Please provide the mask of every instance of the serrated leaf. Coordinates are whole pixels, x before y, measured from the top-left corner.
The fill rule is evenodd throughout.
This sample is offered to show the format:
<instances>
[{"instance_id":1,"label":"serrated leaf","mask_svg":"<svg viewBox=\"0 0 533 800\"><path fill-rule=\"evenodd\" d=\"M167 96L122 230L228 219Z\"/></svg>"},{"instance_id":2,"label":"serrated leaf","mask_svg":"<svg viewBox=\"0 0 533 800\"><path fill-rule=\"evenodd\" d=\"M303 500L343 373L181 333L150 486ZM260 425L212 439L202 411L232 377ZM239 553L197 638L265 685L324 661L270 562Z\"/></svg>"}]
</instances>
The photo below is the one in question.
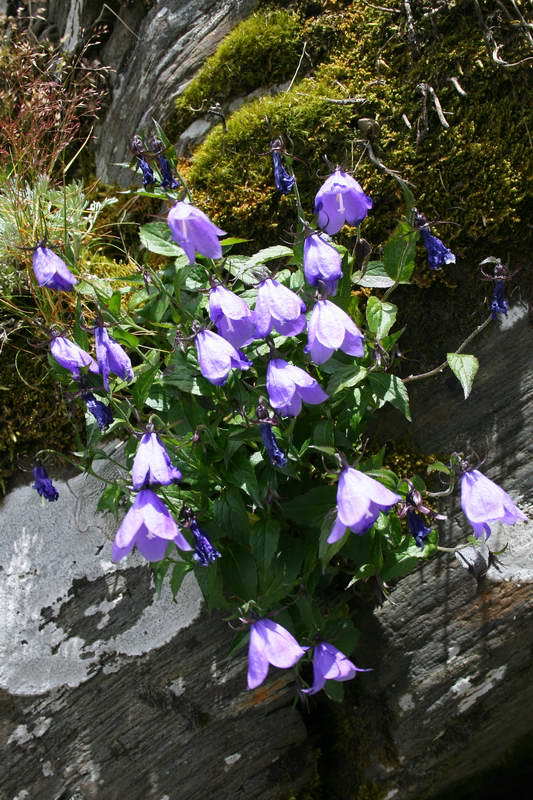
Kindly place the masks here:
<instances>
[{"instance_id":1,"label":"serrated leaf","mask_svg":"<svg viewBox=\"0 0 533 800\"><path fill-rule=\"evenodd\" d=\"M140 373L137 373L135 382L131 389L134 401L138 411L142 411L145 401L149 395L153 383L159 369L159 365L157 364L152 366Z\"/></svg>"},{"instance_id":2,"label":"serrated leaf","mask_svg":"<svg viewBox=\"0 0 533 800\"><path fill-rule=\"evenodd\" d=\"M319 486L285 503L282 508L283 513L290 519L304 526L316 527L320 525L324 516L332 507L336 505L336 486Z\"/></svg>"},{"instance_id":3,"label":"serrated leaf","mask_svg":"<svg viewBox=\"0 0 533 800\"><path fill-rule=\"evenodd\" d=\"M383 250L383 262L386 273L392 278L395 283L409 283L415 264L415 259L416 241L418 234L407 221L401 220L385 244Z\"/></svg>"},{"instance_id":4,"label":"serrated leaf","mask_svg":"<svg viewBox=\"0 0 533 800\"><path fill-rule=\"evenodd\" d=\"M367 301L366 316L369 329L375 336L379 340L386 336L396 320L397 308L394 304L382 301L372 295Z\"/></svg>"},{"instance_id":5,"label":"serrated leaf","mask_svg":"<svg viewBox=\"0 0 533 800\"><path fill-rule=\"evenodd\" d=\"M409 396L406 388L403 382L397 376L386 373L381 373L375 372L368 375L368 383L370 388L379 407L388 402L400 410L404 415L408 421L412 421L409 405Z\"/></svg>"},{"instance_id":6,"label":"serrated leaf","mask_svg":"<svg viewBox=\"0 0 533 800\"><path fill-rule=\"evenodd\" d=\"M249 258L250 267L256 266L276 259L294 255L293 254L292 249L283 245L275 245L261 250Z\"/></svg>"},{"instance_id":7,"label":"serrated leaf","mask_svg":"<svg viewBox=\"0 0 533 800\"><path fill-rule=\"evenodd\" d=\"M331 529L336 517L337 512L336 509L332 509L325 516L321 526L319 541L319 558L322 564L322 571L324 572L328 564L331 560L340 550L344 545L351 532L347 528L344 536L334 543L328 544L327 540L331 532Z\"/></svg>"},{"instance_id":8,"label":"serrated leaf","mask_svg":"<svg viewBox=\"0 0 533 800\"><path fill-rule=\"evenodd\" d=\"M367 369L361 366L349 365L338 369L331 377L328 383L326 391L329 395L333 395L347 388L352 388L362 381L367 376Z\"/></svg>"},{"instance_id":9,"label":"serrated leaf","mask_svg":"<svg viewBox=\"0 0 533 800\"><path fill-rule=\"evenodd\" d=\"M472 355L453 353L447 353L447 361L450 368L460 382L464 392L465 399L468 398L471 391L474 379L479 367L478 359Z\"/></svg>"},{"instance_id":10,"label":"serrated leaf","mask_svg":"<svg viewBox=\"0 0 533 800\"><path fill-rule=\"evenodd\" d=\"M246 285L254 285L270 276L270 271L264 264L250 264L250 257L237 255L235 256L229 256L224 263L225 268L237 279Z\"/></svg>"},{"instance_id":11,"label":"serrated leaf","mask_svg":"<svg viewBox=\"0 0 533 800\"><path fill-rule=\"evenodd\" d=\"M428 465L426 470L429 475L433 472L441 472L447 474L451 474L450 467L440 461L436 461Z\"/></svg>"},{"instance_id":12,"label":"serrated leaf","mask_svg":"<svg viewBox=\"0 0 533 800\"><path fill-rule=\"evenodd\" d=\"M213 389L210 383L197 373L193 365L188 362L184 355L180 351L176 350L173 355L168 367L163 376L162 381L163 385L175 385L182 391L193 395L204 396L213 394Z\"/></svg>"},{"instance_id":13,"label":"serrated leaf","mask_svg":"<svg viewBox=\"0 0 533 800\"><path fill-rule=\"evenodd\" d=\"M139 233L141 244L152 253L173 257L179 256L183 255L183 251L172 239L170 231L165 222L151 222L140 226Z\"/></svg>"},{"instance_id":14,"label":"serrated leaf","mask_svg":"<svg viewBox=\"0 0 533 800\"><path fill-rule=\"evenodd\" d=\"M250 542L253 555L260 571L266 572L270 566L278 548L279 539L281 527L279 523L272 519L265 519L254 525L251 531Z\"/></svg>"},{"instance_id":15,"label":"serrated leaf","mask_svg":"<svg viewBox=\"0 0 533 800\"><path fill-rule=\"evenodd\" d=\"M174 565L170 580L170 586L174 601L185 577L192 569L192 565L186 562L179 562Z\"/></svg>"},{"instance_id":16,"label":"serrated leaf","mask_svg":"<svg viewBox=\"0 0 533 800\"><path fill-rule=\"evenodd\" d=\"M383 262L377 261L367 263L365 270L355 273L352 280L356 284L368 288L388 288L394 284L394 280L388 275Z\"/></svg>"}]
</instances>

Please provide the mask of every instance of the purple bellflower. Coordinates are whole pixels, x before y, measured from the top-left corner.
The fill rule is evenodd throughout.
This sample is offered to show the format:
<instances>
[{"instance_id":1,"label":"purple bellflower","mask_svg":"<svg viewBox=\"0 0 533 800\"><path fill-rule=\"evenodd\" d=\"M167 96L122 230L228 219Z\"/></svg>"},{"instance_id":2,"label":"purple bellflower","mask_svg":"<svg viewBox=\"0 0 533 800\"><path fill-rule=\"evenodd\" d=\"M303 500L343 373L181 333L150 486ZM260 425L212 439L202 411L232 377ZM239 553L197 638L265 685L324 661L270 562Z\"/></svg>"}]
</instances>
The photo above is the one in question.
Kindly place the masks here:
<instances>
[{"instance_id":1,"label":"purple bellflower","mask_svg":"<svg viewBox=\"0 0 533 800\"><path fill-rule=\"evenodd\" d=\"M301 647L291 633L277 623L267 618L256 620L251 626L248 656L248 668L247 683L248 689L255 689L266 679L270 663L276 667L286 669L295 665L305 653L306 649Z\"/></svg>"},{"instance_id":2,"label":"purple bellflower","mask_svg":"<svg viewBox=\"0 0 533 800\"><path fill-rule=\"evenodd\" d=\"M280 150L272 148L271 151L273 166L274 182L277 190L283 194L289 194L295 185L295 177L289 174L283 163L282 156Z\"/></svg>"},{"instance_id":3,"label":"purple bellflower","mask_svg":"<svg viewBox=\"0 0 533 800\"><path fill-rule=\"evenodd\" d=\"M327 400L329 396L311 376L304 370L281 359L272 359L269 363L267 368L266 385L271 406L281 415L289 417L296 417L301 411L302 401L309 404L319 404Z\"/></svg>"},{"instance_id":4,"label":"purple bellflower","mask_svg":"<svg viewBox=\"0 0 533 800\"><path fill-rule=\"evenodd\" d=\"M360 185L353 177L338 167L333 174L328 177L316 194L314 210L318 220L319 227L330 234L335 234L347 223L353 226L357 225L366 217L368 212L372 207L372 200L363 191Z\"/></svg>"},{"instance_id":5,"label":"purple bellflower","mask_svg":"<svg viewBox=\"0 0 533 800\"><path fill-rule=\"evenodd\" d=\"M332 244L319 234L311 234L304 239L303 259L304 273L307 283L312 286L316 287L330 295L335 295L337 290L337 283L342 276L341 263L342 259L341 255Z\"/></svg>"},{"instance_id":6,"label":"purple bellflower","mask_svg":"<svg viewBox=\"0 0 533 800\"><path fill-rule=\"evenodd\" d=\"M116 375L124 381L131 381L134 375L130 358L121 346L111 337L103 326L94 328L96 357L100 372L102 376L104 388L109 392L109 374L112 373Z\"/></svg>"},{"instance_id":7,"label":"purple bellflower","mask_svg":"<svg viewBox=\"0 0 533 800\"><path fill-rule=\"evenodd\" d=\"M192 520L190 523L190 530L192 531L195 541L195 545L193 557L201 566L208 566L219 558L221 554L214 546L207 535L200 529L196 520Z\"/></svg>"},{"instance_id":8,"label":"purple bellflower","mask_svg":"<svg viewBox=\"0 0 533 800\"><path fill-rule=\"evenodd\" d=\"M155 432L147 432L143 436L138 446L133 462L131 472L134 491L138 491L149 486L160 485L165 486L181 481L182 477L180 470L173 465L166 449Z\"/></svg>"},{"instance_id":9,"label":"purple bellflower","mask_svg":"<svg viewBox=\"0 0 533 800\"><path fill-rule=\"evenodd\" d=\"M198 252L207 257L215 259L222 257L222 249L218 237L226 233L212 223L205 214L194 206L179 200L170 210L166 219L174 239L185 252L191 265L195 262L195 253Z\"/></svg>"},{"instance_id":10,"label":"purple bellflower","mask_svg":"<svg viewBox=\"0 0 533 800\"><path fill-rule=\"evenodd\" d=\"M527 517L516 507L511 498L504 490L476 469L465 471L461 478L461 506L462 510L473 529L475 537L485 539L489 537L491 532L490 524L497 522L508 524L514 524L520 521L526 521Z\"/></svg>"},{"instance_id":11,"label":"purple bellflower","mask_svg":"<svg viewBox=\"0 0 533 800\"><path fill-rule=\"evenodd\" d=\"M317 365L325 362L331 357L335 350L340 349L349 355L360 357L364 356L363 335L349 316L339 307L327 299L318 301L313 309L308 326L308 344L304 350Z\"/></svg>"},{"instance_id":12,"label":"purple bellflower","mask_svg":"<svg viewBox=\"0 0 533 800\"><path fill-rule=\"evenodd\" d=\"M160 153L156 158L161 174L163 180L161 182L161 188L173 190L179 188L180 184L178 180L173 176L171 164L165 156Z\"/></svg>"},{"instance_id":13,"label":"purple bellflower","mask_svg":"<svg viewBox=\"0 0 533 800\"><path fill-rule=\"evenodd\" d=\"M209 315L211 320L216 326L219 334L236 348L242 347L251 343L255 337L255 327L250 309L245 301L235 294L224 287L220 285L211 289L209 293Z\"/></svg>"},{"instance_id":14,"label":"purple bellflower","mask_svg":"<svg viewBox=\"0 0 533 800\"><path fill-rule=\"evenodd\" d=\"M347 527L356 534L361 534L367 531L375 522L381 511L387 511L400 501L400 497L388 489L384 485L362 472L347 466L340 473L337 492L337 516L327 540L328 543L333 543L339 540L345 533Z\"/></svg>"},{"instance_id":15,"label":"purple bellflower","mask_svg":"<svg viewBox=\"0 0 533 800\"><path fill-rule=\"evenodd\" d=\"M311 688L302 690L303 693L312 695L320 691L324 686L327 680L332 680L342 682L350 680L355 677L357 672L365 672L373 670L359 668L348 659L346 655L339 650L334 646L326 642L321 642L314 647L313 658L313 684Z\"/></svg>"},{"instance_id":16,"label":"purple bellflower","mask_svg":"<svg viewBox=\"0 0 533 800\"><path fill-rule=\"evenodd\" d=\"M112 560L116 562L128 555L135 546L148 561L160 561L164 556L168 545L170 541L174 542L178 548L189 552L192 548L182 534L164 503L154 492L148 489L144 489L138 493L133 504L127 513L116 533L112 553Z\"/></svg>"},{"instance_id":17,"label":"purple bellflower","mask_svg":"<svg viewBox=\"0 0 533 800\"><path fill-rule=\"evenodd\" d=\"M490 308L492 319L496 319L499 313L507 315L509 309L509 305L505 296L505 280L495 280L494 285Z\"/></svg>"},{"instance_id":18,"label":"purple bellflower","mask_svg":"<svg viewBox=\"0 0 533 800\"><path fill-rule=\"evenodd\" d=\"M441 269L443 265L451 264L456 262L456 258L449 248L447 248L439 238L432 235L428 224L427 223L420 228L423 244L427 251L428 265L431 270L436 270Z\"/></svg>"},{"instance_id":19,"label":"purple bellflower","mask_svg":"<svg viewBox=\"0 0 533 800\"><path fill-rule=\"evenodd\" d=\"M96 362L89 353L85 351L75 343L68 339L59 335L54 335L50 343L50 350L53 357L61 366L70 371L74 379L80 379L80 369L87 366L91 373L98 374L99 370Z\"/></svg>"},{"instance_id":20,"label":"purple bellflower","mask_svg":"<svg viewBox=\"0 0 533 800\"><path fill-rule=\"evenodd\" d=\"M143 187L146 188L155 182L155 177L152 168L143 156L137 156L136 158L138 167L141 171L143 176Z\"/></svg>"},{"instance_id":21,"label":"purple bellflower","mask_svg":"<svg viewBox=\"0 0 533 800\"><path fill-rule=\"evenodd\" d=\"M287 456L280 448L270 424L264 422L259 425L262 440L272 465L282 468L286 466L288 462Z\"/></svg>"},{"instance_id":22,"label":"purple bellflower","mask_svg":"<svg viewBox=\"0 0 533 800\"><path fill-rule=\"evenodd\" d=\"M195 340L199 365L201 373L207 380L216 385L224 385L232 368L247 370L252 364L241 351L237 351L232 344L221 336L209 330L203 330L196 335Z\"/></svg>"},{"instance_id":23,"label":"purple bellflower","mask_svg":"<svg viewBox=\"0 0 533 800\"><path fill-rule=\"evenodd\" d=\"M417 512L409 509L406 513L407 524L410 533L413 537L418 547L424 548L426 539L432 531L432 527L427 525L423 516Z\"/></svg>"},{"instance_id":24,"label":"purple bellflower","mask_svg":"<svg viewBox=\"0 0 533 800\"><path fill-rule=\"evenodd\" d=\"M82 396L86 404L87 410L95 419L100 430L103 431L113 422L113 416L109 406L96 399L92 393L88 392L82 395Z\"/></svg>"},{"instance_id":25,"label":"purple bellflower","mask_svg":"<svg viewBox=\"0 0 533 800\"><path fill-rule=\"evenodd\" d=\"M41 243L34 250L32 262L33 268L38 285L53 289L67 291L71 290L78 281L75 276L71 273L64 261L51 250Z\"/></svg>"},{"instance_id":26,"label":"purple bellflower","mask_svg":"<svg viewBox=\"0 0 533 800\"><path fill-rule=\"evenodd\" d=\"M33 487L37 491L40 496L45 498L50 502L57 501L59 494L48 475L45 468L42 466L35 466L32 471L34 480Z\"/></svg>"},{"instance_id":27,"label":"purple bellflower","mask_svg":"<svg viewBox=\"0 0 533 800\"><path fill-rule=\"evenodd\" d=\"M253 315L257 338L264 338L274 330L285 336L296 336L306 328L305 305L296 294L274 279L269 278L262 282L258 287L256 303Z\"/></svg>"}]
</instances>

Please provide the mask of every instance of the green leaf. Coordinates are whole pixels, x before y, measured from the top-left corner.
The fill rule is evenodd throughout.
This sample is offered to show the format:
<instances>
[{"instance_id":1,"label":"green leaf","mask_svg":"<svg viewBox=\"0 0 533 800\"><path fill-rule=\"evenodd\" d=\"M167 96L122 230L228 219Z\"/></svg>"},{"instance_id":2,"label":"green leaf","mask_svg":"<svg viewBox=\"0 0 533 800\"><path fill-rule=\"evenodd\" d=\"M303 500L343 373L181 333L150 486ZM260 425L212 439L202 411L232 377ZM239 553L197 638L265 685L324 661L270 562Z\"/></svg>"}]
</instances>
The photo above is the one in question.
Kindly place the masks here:
<instances>
[{"instance_id":1,"label":"green leaf","mask_svg":"<svg viewBox=\"0 0 533 800\"><path fill-rule=\"evenodd\" d=\"M262 498L254 468L248 456L243 456L236 464L231 464L231 471L227 473L226 478L227 482L233 484L249 495L258 506L262 507Z\"/></svg>"},{"instance_id":2,"label":"green leaf","mask_svg":"<svg viewBox=\"0 0 533 800\"><path fill-rule=\"evenodd\" d=\"M235 595L242 601L254 600L257 592L257 570L255 560L249 551L236 543L232 542L230 546L226 546L223 558L216 562L220 567L224 580L224 584L228 594Z\"/></svg>"},{"instance_id":3,"label":"green leaf","mask_svg":"<svg viewBox=\"0 0 533 800\"><path fill-rule=\"evenodd\" d=\"M365 270L354 273L353 282L358 285L369 288L387 288L393 285L394 281L388 274L382 261L372 261L367 264Z\"/></svg>"},{"instance_id":4,"label":"green leaf","mask_svg":"<svg viewBox=\"0 0 533 800\"><path fill-rule=\"evenodd\" d=\"M163 222L151 222L140 226L139 233L141 244L152 253L173 257L183 255L183 250L172 239L170 231L167 224Z\"/></svg>"},{"instance_id":5,"label":"green leaf","mask_svg":"<svg viewBox=\"0 0 533 800\"><path fill-rule=\"evenodd\" d=\"M344 700L344 687L343 682L336 681L332 680L326 680L324 691L328 698L333 701L341 704Z\"/></svg>"},{"instance_id":6,"label":"green leaf","mask_svg":"<svg viewBox=\"0 0 533 800\"><path fill-rule=\"evenodd\" d=\"M416 241L418 234L406 220L401 220L385 244L383 250L383 262L386 272L395 283L409 283L415 264L415 259Z\"/></svg>"},{"instance_id":7,"label":"green leaf","mask_svg":"<svg viewBox=\"0 0 533 800\"><path fill-rule=\"evenodd\" d=\"M255 285L260 281L270 277L270 272L268 268L261 264L250 264L250 259L248 256L236 255L227 257L224 263L225 268L236 278L246 285L250 286Z\"/></svg>"},{"instance_id":8,"label":"green leaf","mask_svg":"<svg viewBox=\"0 0 533 800\"><path fill-rule=\"evenodd\" d=\"M441 472L447 474L451 474L451 470L447 465L440 461L436 461L428 465L426 470L429 475L433 472Z\"/></svg>"},{"instance_id":9,"label":"green leaf","mask_svg":"<svg viewBox=\"0 0 533 800\"><path fill-rule=\"evenodd\" d=\"M159 365L155 364L147 369L140 373L137 373L135 382L131 389L134 401L138 411L142 411L145 401L149 396L152 385L159 370Z\"/></svg>"},{"instance_id":10,"label":"green leaf","mask_svg":"<svg viewBox=\"0 0 533 800\"><path fill-rule=\"evenodd\" d=\"M218 526L228 535L233 538L237 538L243 540L247 540L250 528L249 518L243 498L240 490L233 487L229 487L220 498L216 499L213 504L213 516Z\"/></svg>"},{"instance_id":11,"label":"green leaf","mask_svg":"<svg viewBox=\"0 0 533 800\"><path fill-rule=\"evenodd\" d=\"M192 565L186 562L179 562L174 565L170 580L170 586L174 601L177 594L187 573L192 570Z\"/></svg>"},{"instance_id":12,"label":"green leaf","mask_svg":"<svg viewBox=\"0 0 533 800\"><path fill-rule=\"evenodd\" d=\"M262 520L251 529L251 549L260 572L266 572L270 566L276 554L278 548L281 526L276 520L266 518Z\"/></svg>"},{"instance_id":13,"label":"green leaf","mask_svg":"<svg viewBox=\"0 0 533 800\"><path fill-rule=\"evenodd\" d=\"M119 506L120 501L123 495L128 490L118 485L108 485L103 491L98 501L97 507L97 511L103 511L107 510L112 511L117 511Z\"/></svg>"},{"instance_id":14,"label":"green leaf","mask_svg":"<svg viewBox=\"0 0 533 800\"><path fill-rule=\"evenodd\" d=\"M167 559L165 557L162 561L155 563L152 567L154 579L155 590L158 596L161 594L162 587L164 580L169 568L171 562Z\"/></svg>"},{"instance_id":15,"label":"green leaf","mask_svg":"<svg viewBox=\"0 0 533 800\"><path fill-rule=\"evenodd\" d=\"M213 394L213 389L211 385L208 381L198 374L194 366L188 362L184 355L181 351L176 350L173 355L167 369L164 374L162 380L163 385L176 385L180 390L189 394L201 396L208 396Z\"/></svg>"},{"instance_id":16,"label":"green leaf","mask_svg":"<svg viewBox=\"0 0 533 800\"><path fill-rule=\"evenodd\" d=\"M328 383L326 391L329 395L334 395L347 388L352 388L362 381L367 376L367 368L354 364L339 368L331 377Z\"/></svg>"},{"instance_id":17,"label":"green leaf","mask_svg":"<svg viewBox=\"0 0 533 800\"><path fill-rule=\"evenodd\" d=\"M375 336L375 338L379 340L386 336L396 320L397 308L394 304L383 302L373 295L367 300L366 316L369 329Z\"/></svg>"},{"instance_id":18,"label":"green leaf","mask_svg":"<svg viewBox=\"0 0 533 800\"><path fill-rule=\"evenodd\" d=\"M453 353L447 353L447 361L450 368L460 382L464 392L465 399L468 398L471 391L474 379L479 367L478 359L472 355Z\"/></svg>"},{"instance_id":19,"label":"green leaf","mask_svg":"<svg viewBox=\"0 0 533 800\"><path fill-rule=\"evenodd\" d=\"M261 250L249 258L249 264L251 268L259 264L262 264L277 259L293 255L292 249L283 245L275 245Z\"/></svg>"},{"instance_id":20,"label":"green leaf","mask_svg":"<svg viewBox=\"0 0 533 800\"><path fill-rule=\"evenodd\" d=\"M337 514L336 509L332 509L324 518L321 526L321 530L319 540L319 558L322 564L322 571L325 572L326 567L333 557L337 554L347 541L348 537L351 533L347 528L344 536L334 543L328 544L327 539L331 533L331 529Z\"/></svg>"},{"instance_id":21,"label":"green leaf","mask_svg":"<svg viewBox=\"0 0 533 800\"><path fill-rule=\"evenodd\" d=\"M390 403L401 411L409 422L411 419L409 404L409 396L406 388L403 382L397 376L386 373L373 372L368 374L368 383L370 388L379 407L383 406L386 402Z\"/></svg>"},{"instance_id":22,"label":"green leaf","mask_svg":"<svg viewBox=\"0 0 533 800\"><path fill-rule=\"evenodd\" d=\"M284 514L290 519L303 526L312 527L320 527L324 516L330 509L336 505L336 486L321 486L310 490L304 494L294 498L283 505L282 509Z\"/></svg>"}]
</instances>

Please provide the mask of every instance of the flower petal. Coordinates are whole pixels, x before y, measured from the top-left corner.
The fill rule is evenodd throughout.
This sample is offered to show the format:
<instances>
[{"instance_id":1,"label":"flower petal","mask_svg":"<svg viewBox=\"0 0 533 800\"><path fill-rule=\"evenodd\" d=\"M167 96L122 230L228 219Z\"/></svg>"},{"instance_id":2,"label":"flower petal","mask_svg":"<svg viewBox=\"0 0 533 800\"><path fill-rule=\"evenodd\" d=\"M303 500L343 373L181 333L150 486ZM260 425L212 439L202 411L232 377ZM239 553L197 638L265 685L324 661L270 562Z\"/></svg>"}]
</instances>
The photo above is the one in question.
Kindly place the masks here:
<instances>
[{"instance_id":1,"label":"flower petal","mask_svg":"<svg viewBox=\"0 0 533 800\"><path fill-rule=\"evenodd\" d=\"M305 653L305 649L303 649L289 631L277 623L269 619L260 619L252 627L260 638L261 642L261 649L263 654L272 665L281 668L291 668Z\"/></svg>"}]
</instances>

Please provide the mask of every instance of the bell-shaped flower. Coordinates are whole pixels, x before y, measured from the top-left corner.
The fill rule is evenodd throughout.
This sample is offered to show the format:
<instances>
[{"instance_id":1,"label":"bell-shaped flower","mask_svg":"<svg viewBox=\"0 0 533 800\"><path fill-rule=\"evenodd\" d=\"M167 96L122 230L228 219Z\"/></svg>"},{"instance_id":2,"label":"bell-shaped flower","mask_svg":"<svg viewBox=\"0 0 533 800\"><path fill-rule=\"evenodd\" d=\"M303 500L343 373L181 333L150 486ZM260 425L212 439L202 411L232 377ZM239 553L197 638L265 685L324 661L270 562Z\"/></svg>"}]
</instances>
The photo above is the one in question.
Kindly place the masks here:
<instances>
[{"instance_id":1,"label":"bell-shaped flower","mask_svg":"<svg viewBox=\"0 0 533 800\"><path fill-rule=\"evenodd\" d=\"M196 520L193 519L190 523L190 529L194 536L195 544L193 558L202 566L208 566L220 557L221 553L216 549L209 538L200 528Z\"/></svg>"},{"instance_id":2,"label":"bell-shaped flower","mask_svg":"<svg viewBox=\"0 0 533 800\"><path fill-rule=\"evenodd\" d=\"M33 487L37 491L40 496L45 498L50 502L57 501L59 494L48 475L45 468L39 465L34 467L32 471L34 480Z\"/></svg>"},{"instance_id":3,"label":"bell-shaped flower","mask_svg":"<svg viewBox=\"0 0 533 800\"><path fill-rule=\"evenodd\" d=\"M365 354L363 345L364 337L353 321L340 307L328 300L324 299L318 301L313 309L308 326L308 343L305 350L316 364L321 364L325 362L331 357L335 350L340 349L348 355L361 357Z\"/></svg>"},{"instance_id":4,"label":"bell-shaped flower","mask_svg":"<svg viewBox=\"0 0 533 800\"><path fill-rule=\"evenodd\" d=\"M148 489L144 489L138 493L133 504L127 513L116 533L112 551L112 561L118 561L128 555L135 546L148 561L160 561L164 556L168 545L170 541L174 542L178 548L189 552L192 548L182 534L164 503L154 492Z\"/></svg>"},{"instance_id":5,"label":"bell-shaped flower","mask_svg":"<svg viewBox=\"0 0 533 800\"><path fill-rule=\"evenodd\" d=\"M305 305L297 295L274 279L269 278L262 282L258 287L256 303L253 315L257 338L264 338L274 330L285 336L296 336L306 328Z\"/></svg>"},{"instance_id":6,"label":"bell-shaped flower","mask_svg":"<svg viewBox=\"0 0 533 800\"><path fill-rule=\"evenodd\" d=\"M301 647L291 633L277 623L267 618L257 620L251 627L248 656L248 668L247 683L248 689L256 689L266 678L270 664L279 668L286 669L294 666L305 653L307 649Z\"/></svg>"},{"instance_id":7,"label":"bell-shaped flower","mask_svg":"<svg viewBox=\"0 0 533 800\"><path fill-rule=\"evenodd\" d=\"M316 287L330 295L335 295L337 290L337 284L342 275L341 265L342 259L341 255L332 244L319 234L311 234L304 239L303 260L304 273L307 283L312 286Z\"/></svg>"},{"instance_id":8,"label":"bell-shaped flower","mask_svg":"<svg viewBox=\"0 0 533 800\"><path fill-rule=\"evenodd\" d=\"M491 531L490 524L497 522L512 524L521 521L526 521L527 517L519 510L510 497L502 488L489 479L478 470L465 471L461 478L461 507L474 531L474 535L478 538L489 538Z\"/></svg>"},{"instance_id":9,"label":"bell-shaped flower","mask_svg":"<svg viewBox=\"0 0 533 800\"><path fill-rule=\"evenodd\" d=\"M75 343L65 337L58 335L54 335L50 343L50 352L53 357L61 366L70 371L73 379L79 379L81 368L87 367L91 373L98 374L99 370L97 363L90 354L85 351Z\"/></svg>"},{"instance_id":10,"label":"bell-shaped flower","mask_svg":"<svg viewBox=\"0 0 533 800\"><path fill-rule=\"evenodd\" d=\"M337 492L337 516L327 540L328 543L333 543L342 538L348 528L353 532L359 534L363 533L374 524L380 512L389 510L402 499L382 484L364 473L346 466L340 473Z\"/></svg>"},{"instance_id":11,"label":"bell-shaped flower","mask_svg":"<svg viewBox=\"0 0 533 800\"><path fill-rule=\"evenodd\" d=\"M237 348L250 344L255 339L255 328L251 311L246 302L237 295L224 287L220 285L211 289L209 293L209 315L211 320L216 326L219 334Z\"/></svg>"},{"instance_id":12,"label":"bell-shaped flower","mask_svg":"<svg viewBox=\"0 0 533 800\"><path fill-rule=\"evenodd\" d=\"M113 416L109 407L102 402L96 399L92 393L88 392L82 395L82 396L86 404L87 411L94 417L100 430L103 431L113 422Z\"/></svg>"},{"instance_id":13,"label":"bell-shaped flower","mask_svg":"<svg viewBox=\"0 0 533 800\"><path fill-rule=\"evenodd\" d=\"M181 471L172 464L168 452L155 432L147 432L143 436L138 446L133 462L131 472L133 488L137 491L149 486L160 485L165 486L181 481L182 477Z\"/></svg>"},{"instance_id":14,"label":"bell-shaped flower","mask_svg":"<svg viewBox=\"0 0 533 800\"><path fill-rule=\"evenodd\" d=\"M167 221L173 238L185 252L191 264L195 262L195 253L198 252L207 257L215 259L222 257L222 249L218 237L226 233L213 223L203 212L192 205L179 200L169 211Z\"/></svg>"},{"instance_id":15,"label":"bell-shaped flower","mask_svg":"<svg viewBox=\"0 0 533 800\"><path fill-rule=\"evenodd\" d=\"M439 238L431 234L429 226L425 224L420 229L422 240L427 252L428 265L431 270L436 270L441 269L443 265L451 264L456 262L456 257L449 248L447 248Z\"/></svg>"},{"instance_id":16,"label":"bell-shaped flower","mask_svg":"<svg viewBox=\"0 0 533 800\"><path fill-rule=\"evenodd\" d=\"M338 167L333 174L328 177L318 191L315 198L314 210L318 220L319 227L330 234L335 234L347 223L353 226L357 225L366 217L368 212L372 207L372 201L363 191L360 185L353 177Z\"/></svg>"},{"instance_id":17,"label":"bell-shaped flower","mask_svg":"<svg viewBox=\"0 0 533 800\"><path fill-rule=\"evenodd\" d=\"M301 690L306 694L315 694L323 688L327 680L332 680L342 682L350 680L355 677L357 672L365 672L373 670L359 668L348 659L346 655L339 650L334 646L326 642L321 642L314 647L313 656L313 684L311 688Z\"/></svg>"},{"instance_id":18,"label":"bell-shaped flower","mask_svg":"<svg viewBox=\"0 0 533 800\"><path fill-rule=\"evenodd\" d=\"M406 516L409 532L413 537L418 547L424 548L426 539L432 531L431 525L428 526L423 516L417 512L410 509L406 511Z\"/></svg>"},{"instance_id":19,"label":"bell-shaped flower","mask_svg":"<svg viewBox=\"0 0 533 800\"><path fill-rule=\"evenodd\" d=\"M267 368L266 385L271 406L284 416L295 417L301 412L302 401L309 404L319 404L327 400L329 396L311 376L304 370L281 359L272 359L269 363Z\"/></svg>"},{"instance_id":20,"label":"bell-shaped flower","mask_svg":"<svg viewBox=\"0 0 533 800\"><path fill-rule=\"evenodd\" d=\"M195 342L200 370L202 375L213 384L221 386L225 383L232 368L247 370L252 364L241 351L237 351L226 339L209 330L203 330L196 335Z\"/></svg>"},{"instance_id":21,"label":"bell-shaped flower","mask_svg":"<svg viewBox=\"0 0 533 800\"><path fill-rule=\"evenodd\" d=\"M64 261L51 250L40 243L35 249L33 255L32 263L35 276L39 285L52 289L67 291L71 290L78 282L76 278L70 271Z\"/></svg>"},{"instance_id":22,"label":"bell-shaped flower","mask_svg":"<svg viewBox=\"0 0 533 800\"><path fill-rule=\"evenodd\" d=\"M116 375L124 381L131 381L134 375L130 358L118 342L109 336L104 326L94 328L96 357L100 372L102 376L104 388L109 392L109 374L112 373Z\"/></svg>"},{"instance_id":23,"label":"bell-shaped flower","mask_svg":"<svg viewBox=\"0 0 533 800\"><path fill-rule=\"evenodd\" d=\"M507 315L509 309L509 305L505 295L505 280L495 280L490 306L490 308L492 319L497 319L499 313Z\"/></svg>"},{"instance_id":24,"label":"bell-shaped flower","mask_svg":"<svg viewBox=\"0 0 533 800\"><path fill-rule=\"evenodd\" d=\"M274 182L277 190L283 194L289 194L295 184L295 177L289 174L283 163L281 152L277 149L273 149L271 153L273 164Z\"/></svg>"},{"instance_id":25,"label":"bell-shaped flower","mask_svg":"<svg viewBox=\"0 0 533 800\"><path fill-rule=\"evenodd\" d=\"M264 422L260 424L260 432L262 440L272 465L282 468L286 466L288 462L287 456L280 448L272 429L272 425Z\"/></svg>"}]
</instances>

